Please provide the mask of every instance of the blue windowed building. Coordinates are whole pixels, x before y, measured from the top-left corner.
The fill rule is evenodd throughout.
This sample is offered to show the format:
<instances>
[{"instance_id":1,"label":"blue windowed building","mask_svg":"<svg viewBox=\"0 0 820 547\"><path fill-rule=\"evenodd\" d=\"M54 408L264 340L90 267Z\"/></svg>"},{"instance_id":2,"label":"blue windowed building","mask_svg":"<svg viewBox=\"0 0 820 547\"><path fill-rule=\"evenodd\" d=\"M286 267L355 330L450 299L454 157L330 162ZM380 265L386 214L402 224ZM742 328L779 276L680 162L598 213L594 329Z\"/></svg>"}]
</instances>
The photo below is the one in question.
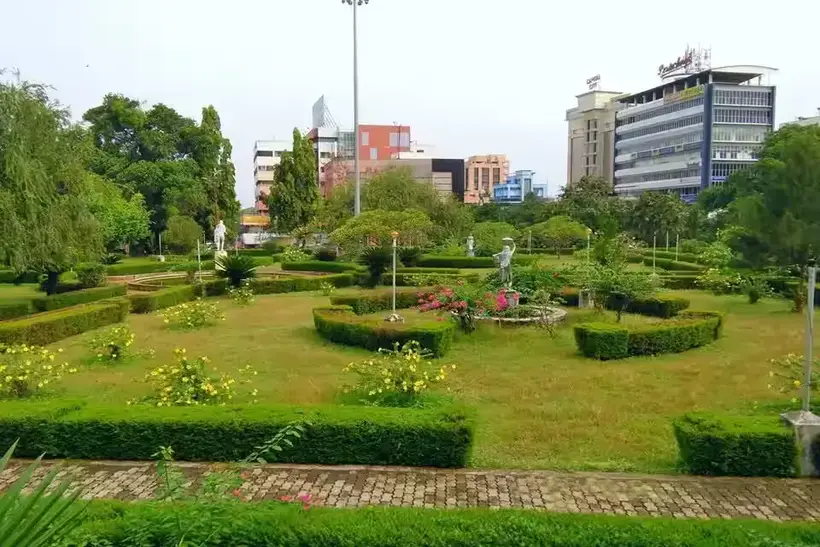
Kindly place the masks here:
<instances>
[{"instance_id":1,"label":"blue windowed building","mask_svg":"<svg viewBox=\"0 0 820 547\"><path fill-rule=\"evenodd\" d=\"M547 196L547 184L534 183L535 172L530 170L519 170L509 176L502 184L493 186L493 201L501 203L522 203L524 199L529 193L533 193L537 199L545 199Z\"/></svg>"},{"instance_id":2,"label":"blue windowed building","mask_svg":"<svg viewBox=\"0 0 820 547\"><path fill-rule=\"evenodd\" d=\"M764 138L774 127L775 88L770 81L775 69L759 66L731 66L690 72L664 74L661 66L662 84L649 90L616 98L620 105L616 114L614 168L614 186L616 194L626 197L636 196L646 191L675 193L688 202L694 201L699 191L725 181L730 174L756 161Z\"/></svg>"}]
</instances>

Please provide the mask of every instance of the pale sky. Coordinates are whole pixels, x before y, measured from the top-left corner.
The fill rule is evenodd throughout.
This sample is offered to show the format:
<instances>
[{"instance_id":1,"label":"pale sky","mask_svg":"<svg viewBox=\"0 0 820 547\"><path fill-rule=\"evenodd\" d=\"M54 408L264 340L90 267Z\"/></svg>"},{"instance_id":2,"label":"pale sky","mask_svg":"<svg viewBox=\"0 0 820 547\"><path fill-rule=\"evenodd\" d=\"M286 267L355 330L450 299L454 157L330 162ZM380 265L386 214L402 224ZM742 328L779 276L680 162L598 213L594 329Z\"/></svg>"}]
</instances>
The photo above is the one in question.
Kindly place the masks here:
<instances>
[{"instance_id":1,"label":"pale sky","mask_svg":"<svg viewBox=\"0 0 820 547\"><path fill-rule=\"evenodd\" d=\"M585 91L585 79L600 72L605 90L636 92L658 84L657 66L674 60L688 44L712 47L713 65L756 64L778 67L776 124L816 113L820 106L819 3L805 0L645 2L513 0L372 0L360 10L360 122L411 125L413 140L436 145L439 158L489 153L507 153L513 169L534 169L539 183L548 180L550 194L557 193L566 179L566 109L575 105L575 95ZM19 67L24 79L53 84L56 97L70 108L77 119L108 92L122 93L151 105L160 101L197 120L202 106L213 104L221 116L224 134L232 140L237 171L237 195L245 207L253 203L252 148L256 139L289 138L292 127L309 128L312 103L324 93L334 117L341 126L352 126L352 8L336 0L143 0L134 3L121 0L0 0L0 67Z\"/></svg>"}]
</instances>

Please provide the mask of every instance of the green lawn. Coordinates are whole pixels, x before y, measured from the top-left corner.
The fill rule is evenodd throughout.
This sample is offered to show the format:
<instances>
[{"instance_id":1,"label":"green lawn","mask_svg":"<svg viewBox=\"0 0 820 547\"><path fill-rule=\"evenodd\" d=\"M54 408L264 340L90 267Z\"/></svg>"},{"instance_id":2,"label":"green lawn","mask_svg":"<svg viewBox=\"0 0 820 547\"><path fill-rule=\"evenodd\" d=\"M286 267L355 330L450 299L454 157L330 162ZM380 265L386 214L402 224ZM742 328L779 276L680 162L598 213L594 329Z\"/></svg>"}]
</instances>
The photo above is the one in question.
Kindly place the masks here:
<instances>
[{"instance_id":1,"label":"green lawn","mask_svg":"<svg viewBox=\"0 0 820 547\"><path fill-rule=\"evenodd\" d=\"M23 284L17 285L4 283L0 285L0 301L19 300L24 300L33 298L39 296L43 296L45 293L38 291L38 284Z\"/></svg>"},{"instance_id":2,"label":"green lawn","mask_svg":"<svg viewBox=\"0 0 820 547\"><path fill-rule=\"evenodd\" d=\"M603 362L586 359L576 353L571 324L590 317L588 311L573 310L553 340L537 329L483 326L473 336L460 335L443 363L459 365L452 377L454 396L477 408L478 426L472 465L478 467L624 470L654 472L674 472L677 451L670 424L671 418L693 409L749 411L755 403L778 398L767 390L768 359L802 351L802 318L789 312L789 303L783 300L766 300L752 307L740 296L716 297L704 292L680 292L692 301L692 308L720 310L728 313L724 337L715 344L681 354ZM368 351L329 344L314 333L311 309L329 302L316 292L258 297L255 306L240 309L226 299L219 302L228 319L217 326L194 332L168 331L157 315L131 316L128 321L137 334L137 348L155 348L156 360L139 359L114 367L86 364L81 372L64 379L64 395L117 404L150 392L142 377L153 367L169 362L174 347L185 347L190 354L209 356L216 367L230 372L250 363L259 371L255 384L260 400L300 404L337 401L345 376L340 369L351 361L372 355ZM92 332L52 346L65 348L65 356L73 363L88 364L87 341ZM655 321L644 317L627 316L626 322ZM418 312L407 310L408 321L420 320Z\"/></svg>"}]
</instances>

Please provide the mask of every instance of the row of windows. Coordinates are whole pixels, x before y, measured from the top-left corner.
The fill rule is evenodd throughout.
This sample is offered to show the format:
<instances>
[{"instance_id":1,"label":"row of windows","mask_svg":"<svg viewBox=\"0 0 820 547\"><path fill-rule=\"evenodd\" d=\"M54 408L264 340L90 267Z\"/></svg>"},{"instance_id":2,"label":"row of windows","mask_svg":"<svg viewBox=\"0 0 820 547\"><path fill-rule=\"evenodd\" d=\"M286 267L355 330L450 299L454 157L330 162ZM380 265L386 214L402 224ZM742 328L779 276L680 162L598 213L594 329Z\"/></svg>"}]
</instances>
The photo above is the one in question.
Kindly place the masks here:
<instances>
[{"instance_id":1,"label":"row of windows","mask_svg":"<svg viewBox=\"0 0 820 547\"><path fill-rule=\"evenodd\" d=\"M703 123L703 114L697 114L697 115L676 120L671 121L645 128L639 129L620 135L620 139L627 139L645 136L671 130L685 127Z\"/></svg>"},{"instance_id":2,"label":"row of windows","mask_svg":"<svg viewBox=\"0 0 820 547\"><path fill-rule=\"evenodd\" d=\"M702 95L693 99L679 102L671 104L655 109L629 116L625 116L617 121L617 126L621 126L657 117L704 104L704 98Z\"/></svg>"},{"instance_id":3,"label":"row of windows","mask_svg":"<svg viewBox=\"0 0 820 547\"><path fill-rule=\"evenodd\" d=\"M762 145L756 144L715 144L713 147L713 153L712 157L715 159L730 159L753 160L758 159L758 154Z\"/></svg>"},{"instance_id":4,"label":"row of windows","mask_svg":"<svg viewBox=\"0 0 820 547\"><path fill-rule=\"evenodd\" d=\"M598 126L598 121L597 119L593 119L591 120L587 120L586 125L587 132L588 131L593 130L597 130Z\"/></svg>"},{"instance_id":5,"label":"row of windows","mask_svg":"<svg viewBox=\"0 0 820 547\"><path fill-rule=\"evenodd\" d=\"M281 157L282 155L282 151L261 150L257 150L255 154L256 157Z\"/></svg>"},{"instance_id":6,"label":"row of windows","mask_svg":"<svg viewBox=\"0 0 820 547\"><path fill-rule=\"evenodd\" d=\"M755 142L763 142L769 131L768 127L742 126L715 126L713 129L713 141Z\"/></svg>"},{"instance_id":7,"label":"row of windows","mask_svg":"<svg viewBox=\"0 0 820 547\"><path fill-rule=\"evenodd\" d=\"M772 124L772 109L764 109L746 108L742 109L728 108L715 108L714 115L714 121L717 123L738 123L761 124Z\"/></svg>"},{"instance_id":8,"label":"row of windows","mask_svg":"<svg viewBox=\"0 0 820 547\"><path fill-rule=\"evenodd\" d=\"M619 168L639 167L643 165L650 165L658 163L658 159L662 159L666 161L677 161L680 159L673 156L679 156L684 153L689 153L701 150L702 142L697 142L679 145L640 151L636 153L634 157L616 162ZM652 158L649 162L645 160Z\"/></svg>"},{"instance_id":9,"label":"row of windows","mask_svg":"<svg viewBox=\"0 0 820 547\"><path fill-rule=\"evenodd\" d=\"M274 165L261 165L257 166L257 172L272 171L276 168L275 167Z\"/></svg>"},{"instance_id":10,"label":"row of windows","mask_svg":"<svg viewBox=\"0 0 820 547\"><path fill-rule=\"evenodd\" d=\"M392 131L389 135L389 147L399 147L406 148L410 146L410 134L405 132L399 133L392 133Z\"/></svg>"},{"instance_id":11,"label":"row of windows","mask_svg":"<svg viewBox=\"0 0 820 547\"><path fill-rule=\"evenodd\" d=\"M621 177L617 178L617 184L630 183L638 183L665 180L680 179L684 178L700 176L700 167L690 167L685 169L675 170L658 173L651 173Z\"/></svg>"},{"instance_id":12,"label":"row of windows","mask_svg":"<svg viewBox=\"0 0 820 547\"><path fill-rule=\"evenodd\" d=\"M675 147L681 145L685 145L702 141L702 135L699 131L694 133L688 133L684 135L672 137L661 138L647 142L618 144L618 154L624 154L637 152L640 153L645 151L650 152L654 149L660 149L668 147Z\"/></svg>"},{"instance_id":13,"label":"row of windows","mask_svg":"<svg viewBox=\"0 0 820 547\"><path fill-rule=\"evenodd\" d=\"M749 163L712 163L712 177L717 177L724 178L737 171L746 167L748 167Z\"/></svg>"},{"instance_id":14,"label":"row of windows","mask_svg":"<svg viewBox=\"0 0 820 547\"><path fill-rule=\"evenodd\" d=\"M773 99L771 90L729 90L715 89L714 103L717 105L737 105L760 106L772 106Z\"/></svg>"},{"instance_id":15,"label":"row of windows","mask_svg":"<svg viewBox=\"0 0 820 547\"><path fill-rule=\"evenodd\" d=\"M598 137L598 133L597 129L592 131L587 131L585 135L585 139L587 143L593 142L597 141Z\"/></svg>"}]
</instances>

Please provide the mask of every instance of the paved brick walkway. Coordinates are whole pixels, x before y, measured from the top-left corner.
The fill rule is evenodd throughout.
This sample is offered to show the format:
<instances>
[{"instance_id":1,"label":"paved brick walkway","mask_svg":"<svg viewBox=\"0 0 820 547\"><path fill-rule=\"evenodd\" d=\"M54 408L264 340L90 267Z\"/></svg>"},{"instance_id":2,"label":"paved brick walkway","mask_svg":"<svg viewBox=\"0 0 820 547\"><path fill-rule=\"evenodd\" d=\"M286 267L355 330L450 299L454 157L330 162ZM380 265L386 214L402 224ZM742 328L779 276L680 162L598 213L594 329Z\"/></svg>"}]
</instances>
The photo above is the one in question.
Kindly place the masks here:
<instances>
[{"instance_id":1,"label":"paved brick walkway","mask_svg":"<svg viewBox=\"0 0 820 547\"><path fill-rule=\"evenodd\" d=\"M313 506L358 507L370 505L417 507L475 507L539 509L558 512L661 516L684 518L753 518L777 521L796 520L820 521L820 480L737 478L724 478L596 473L563 473L539 471L499 471L337 466L264 465L246 469L243 473L245 481L237 494L247 500L267 500L310 493ZM65 462L61 474L71 474L84 488L84 497L128 500L151 499L156 486L153 464L142 462ZM0 491L9 487L26 462L15 461L0 476ZM179 464L192 484L211 469L207 464ZM50 463L37 472L41 477Z\"/></svg>"}]
</instances>

